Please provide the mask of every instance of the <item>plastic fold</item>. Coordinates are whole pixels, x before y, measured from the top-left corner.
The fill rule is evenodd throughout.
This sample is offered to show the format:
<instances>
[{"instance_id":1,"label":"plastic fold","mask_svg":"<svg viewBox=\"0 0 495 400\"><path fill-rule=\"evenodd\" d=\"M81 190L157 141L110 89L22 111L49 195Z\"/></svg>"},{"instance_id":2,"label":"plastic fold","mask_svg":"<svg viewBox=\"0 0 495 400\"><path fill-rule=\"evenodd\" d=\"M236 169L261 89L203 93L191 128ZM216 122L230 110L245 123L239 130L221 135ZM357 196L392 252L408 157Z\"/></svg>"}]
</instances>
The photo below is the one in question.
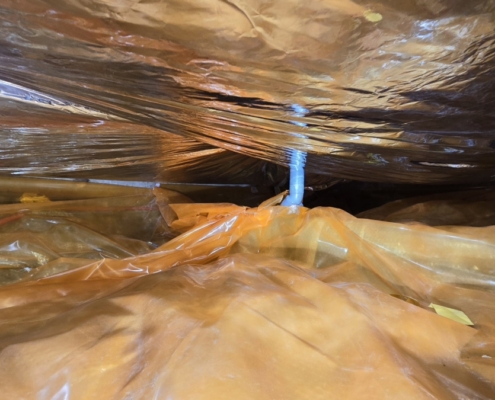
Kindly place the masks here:
<instances>
[{"instance_id":1,"label":"plastic fold","mask_svg":"<svg viewBox=\"0 0 495 400\"><path fill-rule=\"evenodd\" d=\"M166 223L175 219L175 214L168 205L171 200L175 203L192 201L187 197L172 191L157 188L153 190L121 187L111 185L79 184L51 181L51 185L45 181L31 180L30 190L45 194L31 193L28 198L42 199L41 201L6 204L0 205L0 283L5 284L66 271L105 258L120 259L148 253L177 235ZM4 192L9 200L26 200L26 194L19 196L14 189L24 189L24 180L14 179L9 189ZM72 199L77 193L80 199ZM0 178L0 184L7 185Z\"/></svg>"},{"instance_id":2,"label":"plastic fold","mask_svg":"<svg viewBox=\"0 0 495 400\"><path fill-rule=\"evenodd\" d=\"M170 230L183 233L151 252L121 259L104 258L62 271L42 271L0 288L0 384L5 398L72 399L148 399L152 398L201 399L398 399L492 399L495 395L495 297L493 285L495 250L493 227L457 227L456 232L419 224L401 224L357 218L337 209L323 208L312 209L272 206L269 201L255 210L228 204L174 204L173 200L156 192L158 205ZM468 326L434 312L431 303L464 313L474 325Z\"/></svg>"}]
</instances>

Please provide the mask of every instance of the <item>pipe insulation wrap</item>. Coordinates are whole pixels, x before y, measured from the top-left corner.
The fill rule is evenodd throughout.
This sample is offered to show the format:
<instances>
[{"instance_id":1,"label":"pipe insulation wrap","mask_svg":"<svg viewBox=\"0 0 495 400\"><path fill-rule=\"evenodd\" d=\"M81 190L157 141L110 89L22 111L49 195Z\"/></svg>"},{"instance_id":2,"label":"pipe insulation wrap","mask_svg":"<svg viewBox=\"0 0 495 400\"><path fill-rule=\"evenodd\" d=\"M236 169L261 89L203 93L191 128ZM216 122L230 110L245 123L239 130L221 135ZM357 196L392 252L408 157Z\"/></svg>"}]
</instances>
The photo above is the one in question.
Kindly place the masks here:
<instances>
[{"instance_id":1,"label":"pipe insulation wrap","mask_svg":"<svg viewBox=\"0 0 495 400\"><path fill-rule=\"evenodd\" d=\"M301 206L303 198L304 192L304 169L306 161L306 153L301 151L293 150L291 157L290 176L290 180L289 195L285 198L281 204L283 206Z\"/></svg>"}]
</instances>

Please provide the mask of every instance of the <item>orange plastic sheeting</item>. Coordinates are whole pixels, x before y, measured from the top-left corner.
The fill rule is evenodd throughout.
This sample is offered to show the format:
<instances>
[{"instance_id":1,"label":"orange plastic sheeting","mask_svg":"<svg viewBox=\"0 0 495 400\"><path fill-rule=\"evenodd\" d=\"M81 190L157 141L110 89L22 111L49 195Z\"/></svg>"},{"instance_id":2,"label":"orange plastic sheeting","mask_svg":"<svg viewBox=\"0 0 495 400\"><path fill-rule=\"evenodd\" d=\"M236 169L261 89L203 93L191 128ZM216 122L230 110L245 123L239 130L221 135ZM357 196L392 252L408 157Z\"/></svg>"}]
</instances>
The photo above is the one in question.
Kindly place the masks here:
<instances>
[{"instance_id":1,"label":"orange plastic sheeting","mask_svg":"<svg viewBox=\"0 0 495 400\"><path fill-rule=\"evenodd\" d=\"M419 225L403 225L355 218L339 210L272 207L249 209L233 206L179 204L170 206L178 217L173 224L186 232L151 253L122 260L105 259L37 280L31 279L0 288L0 384L5 398L46 399L385 399L495 399L495 236L485 234L490 228L461 228L451 231ZM475 325L471 328L437 314L428 306L432 303L464 312Z\"/></svg>"}]
</instances>

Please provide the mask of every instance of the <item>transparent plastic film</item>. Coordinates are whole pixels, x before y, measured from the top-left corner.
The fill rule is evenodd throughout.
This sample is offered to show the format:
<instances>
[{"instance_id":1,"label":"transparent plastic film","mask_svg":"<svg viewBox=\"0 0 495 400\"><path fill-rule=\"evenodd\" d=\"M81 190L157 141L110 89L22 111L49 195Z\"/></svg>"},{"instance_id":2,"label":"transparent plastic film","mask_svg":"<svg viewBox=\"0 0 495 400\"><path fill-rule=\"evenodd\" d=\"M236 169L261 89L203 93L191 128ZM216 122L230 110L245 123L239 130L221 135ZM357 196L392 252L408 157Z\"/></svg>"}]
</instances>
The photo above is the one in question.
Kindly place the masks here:
<instances>
[{"instance_id":1,"label":"transparent plastic film","mask_svg":"<svg viewBox=\"0 0 495 400\"><path fill-rule=\"evenodd\" d=\"M2 323L0 338L0 385L7 398L44 398L90 399L96 397L121 399L176 398L341 399L492 399L495 394L495 354L494 235L486 234L493 227L477 228L459 226L455 232L418 224L400 224L356 218L332 208L272 207L268 203L254 210L227 204L167 204L175 214L168 222L172 229L185 232L150 253L118 260L105 259L60 272L29 277L0 289L0 312ZM436 313L430 304L464 315L473 323L472 327Z\"/></svg>"},{"instance_id":2,"label":"transparent plastic film","mask_svg":"<svg viewBox=\"0 0 495 400\"><path fill-rule=\"evenodd\" d=\"M288 174L285 168L265 161L259 160L141 124L123 120L88 109L65 104L59 100L41 97L40 93L18 88L14 92L11 86L0 84L0 110L1 114L0 137L2 144L0 151L0 175L122 180L187 183L226 184L277 185Z\"/></svg>"},{"instance_id":3,"label":"transparent plastic film","mask_svg":"<svg viewBox=\"0 0 495 400\"><path fill-rule=\"evenodd\" d=\"M413 2L310 1L228 1L208 0L201 3L173 0L123 3L119 0L60 1L54 0L5 0L0 7L0 79L37 91L48 98L96 111L190 138L209 145L288 167L294 150L308 153L306 172L322 176L390 183L478 183L494 180L494 18L495 5L492 0ZM294 116L294 104L305 110L304 115Z\"/></svg>"}]
</instances>

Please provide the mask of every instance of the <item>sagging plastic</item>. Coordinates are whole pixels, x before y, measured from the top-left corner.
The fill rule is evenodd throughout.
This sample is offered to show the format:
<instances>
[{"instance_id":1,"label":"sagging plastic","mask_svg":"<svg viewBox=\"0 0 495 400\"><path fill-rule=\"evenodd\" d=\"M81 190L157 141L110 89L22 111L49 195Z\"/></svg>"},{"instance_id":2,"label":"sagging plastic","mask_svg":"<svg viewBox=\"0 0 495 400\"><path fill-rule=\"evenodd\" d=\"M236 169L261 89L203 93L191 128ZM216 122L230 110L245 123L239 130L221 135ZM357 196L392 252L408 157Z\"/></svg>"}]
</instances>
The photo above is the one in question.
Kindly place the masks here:
<instances>
[{"instance_id":1,"label":"sagging plastic","mask_svg":"<svg viewBox=\"0 0 495 400\"><path fill-rule=\"evenodd\" d=\"M308 152L306 171L326 176L368 181L414 183L476 183L494 181L494 16L495 6L493 0L408 2L374 1L273 1L269 3L256 0L163 1L79 0L4 0L0 6L0 78L62 100L198 140L215 146L289 167L292 150Z\"/></svg>"},{"instance_id":2,"label":"sagging plastic","mask_svg":"<svg viewBox=\"0 0 495 400\"><path fill-rule=\"evenodd\" d=\"M196 140L168 133L142 124L134 123L89 109L57 101L51 98L35 97L32 91L0 83L0 110L1 114L0 135L0 175L73 178L147 181L158 182L226 184L276 185L282 182L287 174L286 169L267 162L215 147Z\"/></svg>"}]
</instances>

